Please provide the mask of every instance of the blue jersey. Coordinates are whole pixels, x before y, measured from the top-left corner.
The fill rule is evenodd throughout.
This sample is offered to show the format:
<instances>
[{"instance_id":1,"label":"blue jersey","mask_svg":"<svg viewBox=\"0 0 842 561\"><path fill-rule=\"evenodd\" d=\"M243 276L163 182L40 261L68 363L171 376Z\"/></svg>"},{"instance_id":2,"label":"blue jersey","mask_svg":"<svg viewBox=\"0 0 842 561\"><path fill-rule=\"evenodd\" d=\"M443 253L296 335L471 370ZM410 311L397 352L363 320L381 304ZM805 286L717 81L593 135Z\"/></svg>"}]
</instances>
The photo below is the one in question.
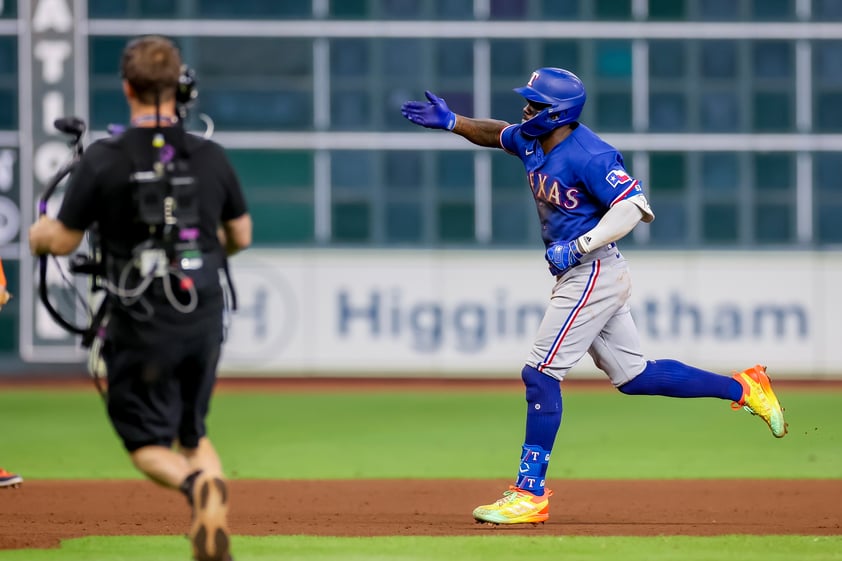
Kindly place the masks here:
<instances>
[{"instance_id":1,"label":"blue jersey","mask_svg":"<svg viewBox=\"0 0 842 561\"><path fill-rule=\"evenodd\" d=\"M500 137L501 147L508 152L518 156L523 162L537 207L544 242L547 247L554 242L574 240L592 229L612 206L621 200L642 194L641 184L625 171L622 155L583 124L578 124L567 138L553 148L549 154L544 154L538 139L527 137L520 133L520 124L512 124L503 130Z\"/></svg>"}]
</instances>

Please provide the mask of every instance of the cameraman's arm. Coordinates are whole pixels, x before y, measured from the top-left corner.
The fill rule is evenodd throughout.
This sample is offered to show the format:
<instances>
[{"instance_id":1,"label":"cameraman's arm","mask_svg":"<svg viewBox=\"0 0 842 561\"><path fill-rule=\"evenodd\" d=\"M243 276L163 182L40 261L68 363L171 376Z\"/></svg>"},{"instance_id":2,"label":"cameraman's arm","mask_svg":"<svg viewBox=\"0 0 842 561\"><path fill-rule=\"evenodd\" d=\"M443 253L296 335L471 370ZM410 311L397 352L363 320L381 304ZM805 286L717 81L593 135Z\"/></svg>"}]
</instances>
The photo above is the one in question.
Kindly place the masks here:
<instances>
[{"instance_id":1,"label":"cameraman's arm","mask_svg":"<svg viewBox=\"0 0 842 561\"><path fill-rule=\"evenodd\" d=\"M252 241L252 221L250 215L246 213L237 218L223 222L219 232L220 240L228 256L232 255L250 246Z\"/></svg>"},{"instance_id":2,"label":"cameraman's arm","mask_svg":"<svg viewBox=\"0 0 842 561\"><path fill-rule=\"evenodd\" d=\"M57 219L45 216L41 216L37 222L30 227L29 234L29 242L31 253L35 255L49 254L56 255L67 255L74 251L80 244L85 232L68 228Z\"/></svg>"}]
</instances>

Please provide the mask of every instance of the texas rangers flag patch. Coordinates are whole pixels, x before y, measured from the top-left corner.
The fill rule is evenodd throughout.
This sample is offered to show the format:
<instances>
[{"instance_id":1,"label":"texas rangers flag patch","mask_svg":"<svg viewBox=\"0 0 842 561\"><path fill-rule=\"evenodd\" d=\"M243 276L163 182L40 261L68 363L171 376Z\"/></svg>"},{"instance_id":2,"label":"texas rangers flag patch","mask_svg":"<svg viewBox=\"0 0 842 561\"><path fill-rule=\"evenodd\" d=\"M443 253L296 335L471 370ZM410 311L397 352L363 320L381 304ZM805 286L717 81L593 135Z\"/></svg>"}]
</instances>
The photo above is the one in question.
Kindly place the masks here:
<instances>
[{"instance_id":1,"label":"texas rangers flag patch","mask_svg":"<svg viewBox=\"0 0 842 561\"><path fill-rule=\"evenodd\" d=\"M614 188L618 186L626 183L632 180L631 176L623 170L611 170L605 178L608 183Z\"/></svg>"}]
</instances>

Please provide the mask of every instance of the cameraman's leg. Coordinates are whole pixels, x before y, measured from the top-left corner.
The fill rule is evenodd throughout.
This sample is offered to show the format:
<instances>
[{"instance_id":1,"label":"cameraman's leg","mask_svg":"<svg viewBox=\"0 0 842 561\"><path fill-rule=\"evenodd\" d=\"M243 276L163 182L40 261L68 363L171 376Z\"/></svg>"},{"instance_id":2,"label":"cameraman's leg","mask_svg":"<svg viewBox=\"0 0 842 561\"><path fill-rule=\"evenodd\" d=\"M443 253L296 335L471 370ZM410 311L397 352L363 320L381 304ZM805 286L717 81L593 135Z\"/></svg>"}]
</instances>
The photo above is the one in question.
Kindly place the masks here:
<instances>
[{"instance_id":1,"label":"cameraman's leg","mask_svg":"<svg viewBox=\"0 0 842 561\"><path fill-rule=\"evenodd\" d=\"M178 488L192 470L186 458L171 449L175 436L179 411L178 401L180 389L173 379L172 366L177 351L163 348L136 347L107 341L103 348L103 357L106 362L108 374L108 412L110 420L136 468L150 479L161 485L172 488Z\"/></svg>"},{"instance_id":2,"label":"cameraman's leg","mask_svg":"<svg viewBox=\"0 0 842 561\"><path fill-rule=\"evenodd\" d=\"M205 333L191 341L187 347L189 352L179 366L176 376L181 387L182 414L179 422L178 435L180 450L193 471L200 470L214 476L221 476L223 472L220 458L206 432L205 421L209 410L209 406L216 380L216 376L221 346L221 330L218 334L215 329L208 329L211 334Z\"/></svg>"}]
</instances>

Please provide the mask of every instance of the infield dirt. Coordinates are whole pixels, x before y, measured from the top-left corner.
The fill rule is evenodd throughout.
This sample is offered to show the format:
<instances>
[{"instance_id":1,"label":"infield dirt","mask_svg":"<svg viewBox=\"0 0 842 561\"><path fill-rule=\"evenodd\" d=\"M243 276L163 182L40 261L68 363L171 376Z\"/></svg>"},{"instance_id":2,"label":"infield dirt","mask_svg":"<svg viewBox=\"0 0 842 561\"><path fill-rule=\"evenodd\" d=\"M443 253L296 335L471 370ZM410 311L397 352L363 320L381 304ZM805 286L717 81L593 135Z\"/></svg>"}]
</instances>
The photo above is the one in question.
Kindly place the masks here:
<instances>
[{"instance_id":1,"label":"infield dirt","mask_svg":"<svg viewBox=\"0 0 842 561\"><path fill-rule=\"evenodd\" d=\"M555 481L549 521L543 525L491 526L475 524L470 514L474 506L494 501L508 485L509 481L425 480L283 481L235 480L231 482L231 530L234 535L413 536L546 535L631 536L757 534L841 535L842 527L842 480L648 480L640 481L570 480ZM0 549L57 547L61 539L98 535L185 535L191 514L186 502L178 493L163 489L147 481L126 481L26 481L21 488L0 491Z\"/></svg>"}]
</instances>

